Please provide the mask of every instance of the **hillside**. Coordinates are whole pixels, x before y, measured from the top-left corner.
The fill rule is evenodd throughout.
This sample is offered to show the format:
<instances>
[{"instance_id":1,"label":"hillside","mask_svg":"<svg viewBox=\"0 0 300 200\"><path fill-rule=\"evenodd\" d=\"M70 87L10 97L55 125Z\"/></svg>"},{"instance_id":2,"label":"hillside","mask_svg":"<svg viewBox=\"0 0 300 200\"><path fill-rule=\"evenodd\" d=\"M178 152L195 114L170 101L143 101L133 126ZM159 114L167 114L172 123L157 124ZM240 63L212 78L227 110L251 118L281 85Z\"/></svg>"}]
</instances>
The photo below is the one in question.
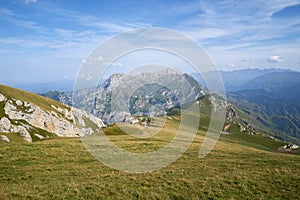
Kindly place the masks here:
<instances>
[{"instance_id":1,"label":"hillside","mask_svg":"<svg viewBox=\"0 0 300 200\"><path fill-rule=\"evenodd\" d=\"M252 124L257 128L263 129L268 132L272 135L283 140L292 142L300 144L300 126L299 122L300 118L300 106L298 102L294 103L284 98L272 97L272 92L269 96L267 92L258 90L247 90L228 94L230 96L229 100L238 107L247 114L246 118L248 121L255 120L257 122Z\"/></svg>"},{"instance_id":2,"label":"hillside","mask_svg":"<svg viewBox=\"0 0 300 200\"><path fill-rule=\"evenodd\" d=\"M20 140L20 137L29 142L58 136L69 137L78 137L79 135L92 134L105 125L101 122L101 120L78 109L72 108L53 100L28 92L2 85L0 85L0 132L1 138L5 138L6 141Z\"/></svg>"},{"instance_id":3,"label":"hillside","mask_svg":"<svg viewBox=\"0 0 300 200\"><path fill-rule=\"evenodd\" d=\"M299 102L300 94L300 72L287 71L285 72L274 72L262 75L250 81L242 87L246 89L228 93L229 99L232 103L247 113L248 113L249 117L258 121L255 125L269 132L274 136L278 137L284 140L300 144L300 126L299 122L300 118L300 106Z\"/></svg>"},{"instance_id":4,"label":"hillside","mask_svg":"<svg viewBox=\"0 0 300 200\"><path fill-rule=\"evenodd\" d=\"M255 128L267 133L282 140L298 144L300 144L300 126L299 122L300 118L300 106L299 102L300 94L300 73L295 71L279 69L246 69L244 70L237 70L229 72L224 71L220 71L227 93L228 101L244 112L242 117ZM204 81L199 74L192 74L201 84ZM204 75L209 78L210 76L210 72Z\"/></svg>"}]
</instances>

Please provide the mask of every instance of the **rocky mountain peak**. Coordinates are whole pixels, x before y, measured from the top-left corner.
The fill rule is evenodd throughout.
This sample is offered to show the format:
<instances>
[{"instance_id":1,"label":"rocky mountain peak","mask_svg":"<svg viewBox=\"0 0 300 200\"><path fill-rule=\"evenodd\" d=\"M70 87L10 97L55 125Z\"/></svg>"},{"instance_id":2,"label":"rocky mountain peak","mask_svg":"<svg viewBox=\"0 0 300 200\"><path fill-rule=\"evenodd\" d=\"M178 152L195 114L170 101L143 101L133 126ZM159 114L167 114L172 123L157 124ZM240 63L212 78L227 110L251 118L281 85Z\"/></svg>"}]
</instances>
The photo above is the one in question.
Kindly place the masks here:
<instances>
[{"instance_id":1,"label":"rocky mountain peak","mask_svg":"<svg viewBox=\"0 0 300 200\"><path fill-rule=\"evenodd\" d=\"M177 106L180 104L196 100L200 96L204 94L202 87L190 76L186 74L182 74L178 69L167 68L162 70L153 72L139 72L124 74L114 74L97 87L96 91L83 90L76 93L74 98L81 97L76 106L91 113L100 118L106 123L112 123L125 120L129 116L149 116L150 114L154 116L160 116L165 114L167 110Z\"/></svg>"}]
</instances>

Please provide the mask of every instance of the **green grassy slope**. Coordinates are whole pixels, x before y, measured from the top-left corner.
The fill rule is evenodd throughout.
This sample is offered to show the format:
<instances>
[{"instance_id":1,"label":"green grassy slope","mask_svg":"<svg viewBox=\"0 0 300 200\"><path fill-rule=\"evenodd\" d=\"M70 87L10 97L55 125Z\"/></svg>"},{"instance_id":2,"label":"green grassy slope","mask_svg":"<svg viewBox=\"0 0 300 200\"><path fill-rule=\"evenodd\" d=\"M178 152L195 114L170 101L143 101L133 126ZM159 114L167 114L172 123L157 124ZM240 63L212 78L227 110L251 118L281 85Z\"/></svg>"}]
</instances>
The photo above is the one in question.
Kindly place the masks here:
<instances>
[{"instance_id":1,"label":"green grassy slope","mask_svg":"<svg viewBox=\"0 0 300 200\"><path fill-rule=\"evenodd\" d=\"M222 135L221 139L227 142L241 144L249 146L263 150L273 151L278 151L299 154L299 151L286 151L280 148L284 146L286 143L278 139L270 137L270 132L274 133L274 130L259 126L260 124L253 116L249 115L242 110L235 106L231 105L234 109L238 117L232 121L225 120L225 124L231 124L230 128L226 131L232 134L226 135ZM210 105L209 95L206 95L198 99L200 108L200 120L199 129L200 133L202 132L206 132L208 128L210 121L211 106ZM240 132L240 127L236 124L242 122L240 121L244 120L250 124L252 128L246 128L246 132ZM258 135L250 135L246 133L254 131L253 127Z\"/></svg>"},{"instance_id":2,"label":"green grassy slope","mask_svg":"<svg viewBox=\"0 0 300 200\"><path fill-rule=\"evenodd\" d=\"M222 136L222 140L227 142L241 144L255 148L263 150L272 151L278 151L285 143L279 140L275 140L271 138L266 135L251 135L239 132L239 127L236 125L232 125L228 131L232 134Z\"/></svg>"},{"instance_id":3,"label":"green grassy slope","mask_svg":"<svg viewBox=\"0 0 300 200\"><path fill-rule=\"evenodd\" d=\"M254 199L297 199L300 194L299 185L300 175L299 171L300 163L300 156L273 152L279 143L260 135L254 136L238 133L236 127L232 126L232 135L222 135L217 144L208 156L203 159L198 158L199 150L204 138L205 132L200 129L191 147L174 163L164 168L150 173L132 174L114 170L97 161L85 148L80 139L72 138L58 138L30 143L23 142L15 143L0 143L0 199L241 199L245 198ZM134 138L125 134L117 126L112 126L105 129L106 135L118 146L132 152L147 152L156 150L167 144L173 136L178 125L179 116L167 120L165 128L152 138L144 139Z\"/></svg>"},{"instance_id":4,"label":"green grassy slope","mask_svg":"<svg viewBox=\"0 0 300 200\"><path fill-rule=\"evenodd\" d=\"M223 141L219 141L211 153L204 159L198 159L199 148L203 139L202 135L198 135L194 143L183 156L174 163L158 171L140 174L131 174L113 170L94 159L85 148L79 139L70 139L60 138L32 143L0 144L0 164L1 168L0 179L0 199L221 199L240 199L244 198L255 199L296 199L300 196L299 183L300 156L286 154L274 153L255 149L251 147ZM118 145L126 144L127 148L140 150L145 147L149 152L157 143L154 139L151 145L143 145L145 141L134 141L124 136L109 136Z\"/></svg>"},{"instance_id":5,"label":"green grassy slope","mask_svg":"<svg viewBox=\"0 0 300 200\"><path fill-rule=\"evenodd\" d=\"M18 89L3 85L0 84L0 93L4 95L6 98L10 99L14 98L19 100L28 102L40 107L42 109L46 111L56 111L50 106L52 105L65 109L69 109L67 110L71 109L65 105L53 100L33 93Z\"/></svg>"}]
</instances>

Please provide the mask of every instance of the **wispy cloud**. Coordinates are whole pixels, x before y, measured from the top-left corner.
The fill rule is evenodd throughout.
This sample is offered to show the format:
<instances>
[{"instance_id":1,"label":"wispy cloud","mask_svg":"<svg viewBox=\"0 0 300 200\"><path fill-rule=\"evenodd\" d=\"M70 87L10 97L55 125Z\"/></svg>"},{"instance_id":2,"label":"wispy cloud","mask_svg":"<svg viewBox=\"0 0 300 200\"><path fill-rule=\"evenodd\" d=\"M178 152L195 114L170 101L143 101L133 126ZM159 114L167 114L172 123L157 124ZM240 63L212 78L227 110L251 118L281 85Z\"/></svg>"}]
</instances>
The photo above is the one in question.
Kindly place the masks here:
<instances>
[{"instance_id":1,"label":"wispy cloud","mask_svg":"<svg viewBox=\"0 0 300 200\"><path fill-rule=\"evenodd\" d=\"M212 33L207 35L206 37L199 37L202 42L206 42L210 45L219 45L218 43L226 40L228 41L233 38L233 42L249 43L257 42L262 40L284 36L286 35L286 29L295 24L300 22L299 18L291 20L289 19L280 22L272 20L272 15L278 11L288 6L294 5L300 2L295 0L287 1L276 0L274 1L247 1L239 2L231 0L226 0L222 1L201 1L201 9L203 12L192 18L183 20L178 26L178 30L192 30L200 36L203 30L212 30ZM215 37L220 41L211 40L213 41L205 41L205 39L210 39ZM226 43L232 46L232 41Z\"/></svg>"},{"instance_id":2,"label":"wispy cloud","mask_svg":"<svg viewBox=\"0 0 300 200\"><path fill-rule=\"evenodd\" d=\"M36 0L24 0L24 3L27 4L32 3L36 3L38 1Z\"/></svg>"},{"instance_id":3,"label":"wispy cloud","mask_svg":"<svg viewBox=\"0 0 300 200\"><path fill-rule=\"evenodd\" d=\"M0 8L0 12L2 15L1 19L6 21L12 25L16 27L21 27L26 28L39 33L43 33L43 34L47 33L47 28L43 27L45 26L38 25L35 21L31 20L27 20L26 21L25 16L18 14L12 10L3 8Z\"/></svg>"},{"instance_id":4,"label":"wispy cloud","mask_svg":"<svg viewBox=\"0 0 300 200\"><path fill-rule=\"evenodd\" d=\"M110 20L97 17L90 15L77 12L71 10L63 9L52 4L46 4L40 8L44 11L44 12L54 16L60 20L56 22L57 27L50 27L44 24L40 24L33 19L29 19L25 16L12 10L4 8L0 8L0 12L2 15L2 19L14 26L19 28L21 27L30 31L32 31L17 37L10 37L0 38L0 44L2 44L2 50L9 49L13 49L16 51L21 51L17 48L42 48L50 50L55 50L58 52L58 56L72 54L70 53L60 53L64 50L76 52L74 55L82 54L79 59L81 59L98 44L112 34L118 33L136 28L149 27L152 25L138 22L136 23L123 21L123 23L113 22ZM61 28L60 24L67 22L71 24L75 27L73 29L67 28ZM90 50L86 49L90 47Z\"/></svg>"},{"instance_id":5,"label":"wispy cloud","mask_svg":"<svg viewBox=\"0 0 300 200\"><path fill-rule=\"evenodd\" d=\"M250 1L245 1L225 0L223 1L200 1L201 6L198 10L202 11L194 17L182 19L174 28L185 33L189 36L198 40L207 50L218 66L222 68L230 68L226 63L232 63L237 67L256 67L257 63L262 67L273 67L269 64L276 63L287 64L297 67L294 63L297 58L290 56L300 52L300 44L299 40L300 36L297 32L296 26L300 23L300 17L286 18L273 18L274 13L281 11L287 7L299 4L300 0L286 0L262 1L258 0ZM267 59L264 59L270 55L281 55L290 58L283 63L281 59L271 62ZM241 62L241 60L251 60L255 62Z\"/></svg>"},{"instance_id":6,"label":"wispy cloud","mask_svg":"<svg viewBox=\"0 0 300 200\"><path fill-rule=\"evenodd\" d=\"M2 16L8 16L15 15L13 11L12 10L1 7L0 8L0 12Z\"/></svg>"},{"instance_id":7,"label":"wispy cloud","mask_svg":"<svg viewBox=\"0 0 300 200\"><path fill-rule=\"evenodd\" d=\"M132 29L139 28L147 27L151 27L152 25L147 23L139 22L133 22L129 20L115 21L112 20L107 18L100 17L79 12L58 7L56 5L47 3L43 8L42 6L42 8L44 12L57 15L63 16L65 18L58 18L61 20L65 22L69 22L73 24L76 24L81 27L85 27L86 30L93 29L94 31L98 31L100 33L107 33L111 34L114 33L118 33Z\"/></svg>"}]
</instances>

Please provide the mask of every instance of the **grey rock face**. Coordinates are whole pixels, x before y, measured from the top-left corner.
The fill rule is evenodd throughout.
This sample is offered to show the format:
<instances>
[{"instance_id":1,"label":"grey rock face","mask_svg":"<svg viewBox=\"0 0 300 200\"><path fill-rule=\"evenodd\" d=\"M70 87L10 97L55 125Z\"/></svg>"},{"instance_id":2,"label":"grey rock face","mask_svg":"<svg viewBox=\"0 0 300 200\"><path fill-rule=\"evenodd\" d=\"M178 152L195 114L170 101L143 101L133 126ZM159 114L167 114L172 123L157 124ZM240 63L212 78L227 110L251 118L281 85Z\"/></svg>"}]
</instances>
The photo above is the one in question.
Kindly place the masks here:
<instances>
[{"instance_id":1,"label":"grey rock face","mask_svg":"<svg viewBox=\"0 0 300 200\"><path fill-rule=\"evenodd\" d=\"M204 94L201 86L193 78L186 74L182 74L178 71L173 69L167 69L160 71L151 73L125 74L114 74L101 84L95 91L89 90L82 90L73 92L75 106L95 115L100 118L106 123L123 122L129 116L161 116L165 115L167 110L196 100L196 99Z\"/></svg>"},{"instance_id":2,"label":"grey rock face","mask_svg":"<svg viewBox=\"0 0 300 200\"><path fill-rule=\"evenodd\" d=\"M10 120L11 119L15 119L19 120L23 119L24 115L23 117L24 113L17 111L19 110L15 107L17 106L14 106L12 100L8 100L5 105L4 110L5 110L5 114L7 114Z\"/></svg>"},{"instance_id":3,"label":"grey rock face","mask_svg":"<svg viewBox=\"0 0 300 200\"><path fill-rule=\"evenodd\" d=\"M71 93L55 91L50 91L44 94L41 95L44 96L60 102L66 105L67 105L71 106L72 104L72 100Z\"/></svg>"},{"instance_id":4,"label":"grey rock face","mask_svg":"<svg viewBox=\"0 0 300 200\"><path fill-rule=\"evenodd\" d=\"M220 98L216 98L215 96L211 95L209 99L211 104L211 106L214 111L214 112L222 110L222 109L227 107L227 106L226 102L222 99Z\"/></svg>"},{"instance_id":5,"label":"grey rock face","mask_svg":"<svg viewBox=\"0 0 300 200\"><path fill-rule=\"evenodd\" d=\"M32 143L32 138L30 132L32 128L39 128L58 136L71 137L76 137L81 136L90 135L98 131L105 126L101 119L95 117L85 112L78 109L69 107L65 108L55 107L54 105L50 106L55 110L50 111L46 111L37 106L27 102L23 102L19 100L14 99L6 100L6 98L1 98L5 103L4 109L6 117L2 117L0 121L0 132L11 132L18 133L27 141ZM89 121L90 123L94 124L93 129L90 127L86 127L85 121ZM40 139L45 137L35 132L34 135ZM14 121L14 124L11 122Z\"/></svg>"},{"instance_id":6,"label":"grey rock face","mask_svg":"<svg viewBox=\"0 0 300 200\"><path fill-rule=\"evenodd\" d=\"M9 119L5 117L3 117L2 119L1 117L0 124L0 132L6 132L6 133L10 131L11 125L11 123Z\"/></svg>"}]
</instances>

